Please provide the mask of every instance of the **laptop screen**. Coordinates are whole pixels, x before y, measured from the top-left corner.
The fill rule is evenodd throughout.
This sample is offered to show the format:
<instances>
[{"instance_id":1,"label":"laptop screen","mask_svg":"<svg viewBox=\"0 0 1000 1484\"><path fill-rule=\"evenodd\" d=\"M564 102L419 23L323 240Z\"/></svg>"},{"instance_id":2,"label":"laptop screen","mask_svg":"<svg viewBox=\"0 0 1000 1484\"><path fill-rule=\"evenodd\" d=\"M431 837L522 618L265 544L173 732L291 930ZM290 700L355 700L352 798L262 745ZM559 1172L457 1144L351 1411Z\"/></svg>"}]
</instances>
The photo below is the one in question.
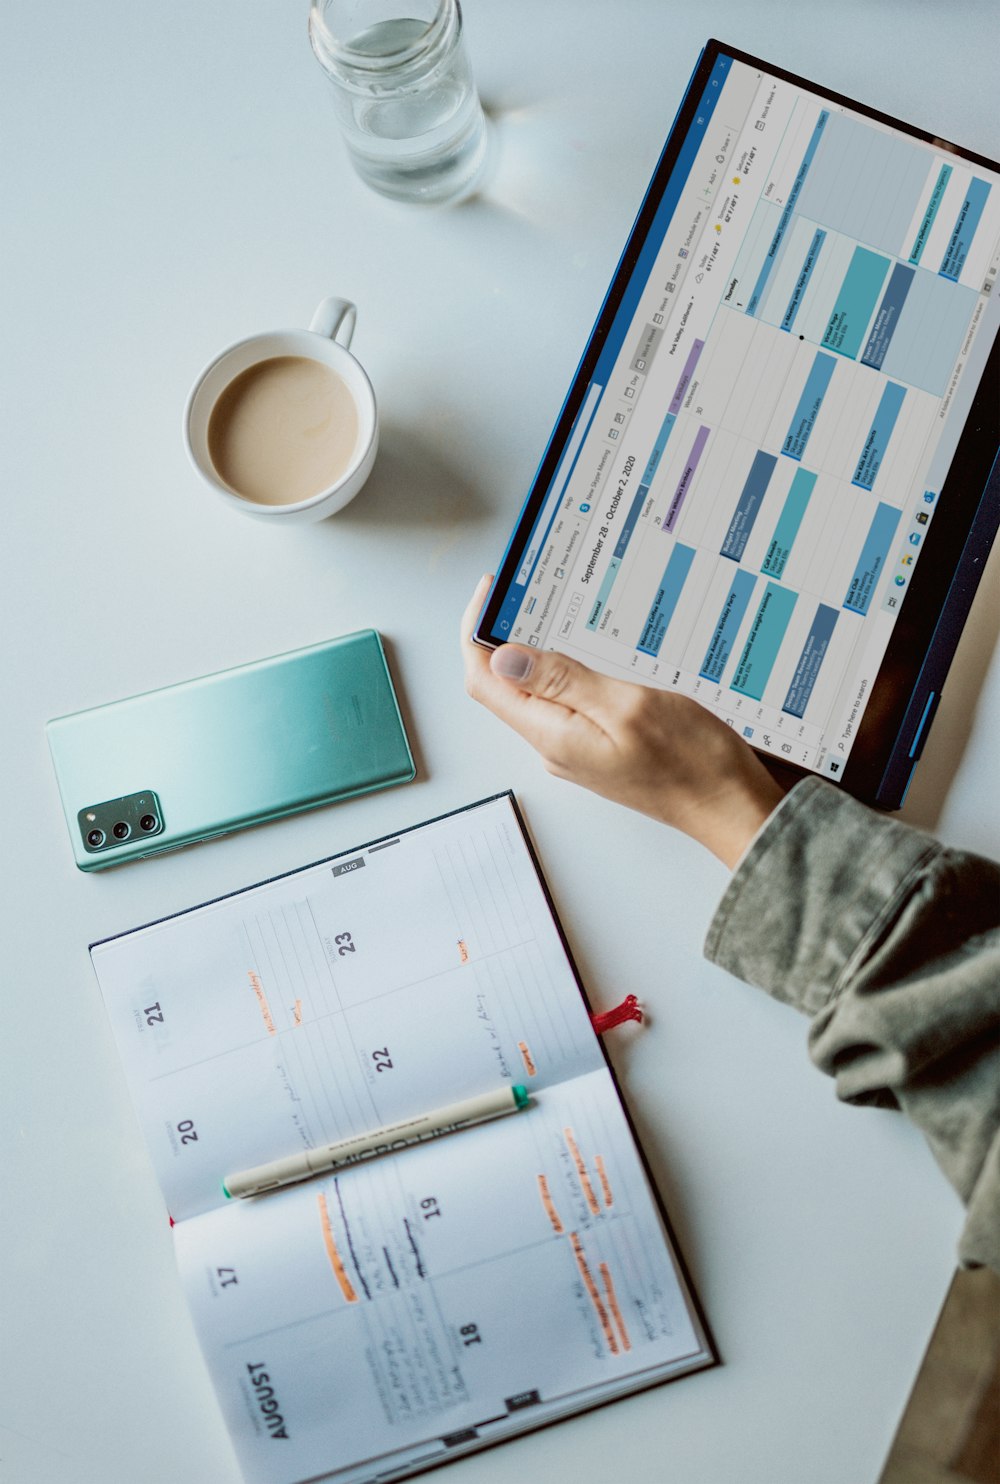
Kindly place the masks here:
<instances>
[{"instance_id":1,"label":"laptop screen","mask_svg":"<svg viewBox=\"0 0 1000 1484\"><path fill-rule=\"evenodd\" d=\"M603 672L683 692L709 707L765 752L836 780L844 774L903 606L944 508L938 503L1000 327L1000 174L978 159L711 43L695 76L617 272L489 603L479 637L560 650Z\"/></svg>"}]
</instances>

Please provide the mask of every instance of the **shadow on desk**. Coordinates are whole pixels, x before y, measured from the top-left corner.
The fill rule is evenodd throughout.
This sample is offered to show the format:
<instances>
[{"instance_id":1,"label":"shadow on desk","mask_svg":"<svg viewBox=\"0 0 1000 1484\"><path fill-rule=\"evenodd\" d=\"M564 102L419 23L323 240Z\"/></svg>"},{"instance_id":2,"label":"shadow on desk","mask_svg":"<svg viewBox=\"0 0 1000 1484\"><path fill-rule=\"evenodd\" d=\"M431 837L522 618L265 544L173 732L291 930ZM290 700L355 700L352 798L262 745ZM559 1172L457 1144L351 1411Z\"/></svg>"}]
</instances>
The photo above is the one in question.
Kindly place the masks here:
<instances>
[{"instance_id":1,"label":"shadow on desk","mask_svg":"<svg viewBox=\"0 0 1000 1484\"><path fill-rule=\"evenodd\" d=\"M378 455L372 472L361 494L332 520L320 523L316 530L329 533L332 541L345 526L388 526L400 533L438 530L451 541L490 513L478 491L447 458L445 435L433 437L408 425L386 420L381 423Z\"/></svg>"},{"instance_id":2,"label":"shadow on desk","mask_svg":"<svg viewBox=\"0 0 1000 1484\"><path fill-rule=\"evenodd\" d=\"M987 1269L956 1273L912 1392L879 1484L997 1484L1000 1479L1000 1277Z\"/></svg>"}]
</instances>

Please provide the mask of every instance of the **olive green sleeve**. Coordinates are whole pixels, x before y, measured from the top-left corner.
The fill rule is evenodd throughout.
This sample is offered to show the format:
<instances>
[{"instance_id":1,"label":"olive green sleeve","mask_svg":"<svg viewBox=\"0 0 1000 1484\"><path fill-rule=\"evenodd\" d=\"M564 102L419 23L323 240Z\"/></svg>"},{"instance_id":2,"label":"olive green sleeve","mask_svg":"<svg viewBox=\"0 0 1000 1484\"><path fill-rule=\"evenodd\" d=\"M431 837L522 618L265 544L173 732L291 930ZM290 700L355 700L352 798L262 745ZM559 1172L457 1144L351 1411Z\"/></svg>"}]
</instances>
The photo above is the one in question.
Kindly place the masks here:
<instances>
[{"instance_id":1,"label":"olive green sleeve","mask_svg":"<svg viewBox=\"0 0 1000 1484\"><path fill-rule=\"evenodd\" d=\"M891 818L877 814L825 783L812 779L798 784L770 818L738 866L710 926L705 948L708 959L810 1015L809 1052L817 1067L835 1079L838 1096L848 1102L898 1107L920 1127L944 1172L968 1208L959 1256L964 1264L1000 1265L1000 867L981 857L951 849Z\"/></svg>"}]
</instances>

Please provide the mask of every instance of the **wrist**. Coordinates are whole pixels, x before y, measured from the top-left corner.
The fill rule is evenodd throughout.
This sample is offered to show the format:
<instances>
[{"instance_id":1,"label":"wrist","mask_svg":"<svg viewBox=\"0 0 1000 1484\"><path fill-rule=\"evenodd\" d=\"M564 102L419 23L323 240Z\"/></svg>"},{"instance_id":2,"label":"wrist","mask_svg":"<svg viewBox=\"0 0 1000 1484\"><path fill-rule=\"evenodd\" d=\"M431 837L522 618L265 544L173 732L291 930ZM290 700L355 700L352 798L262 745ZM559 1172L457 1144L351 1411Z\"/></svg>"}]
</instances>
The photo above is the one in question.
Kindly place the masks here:
<instances>
[{"instance_id":1,"label":"wrist","mask_svg":"<svg viewBox=\"0 0 1000 1484\"><path fill-rule=\"evenodd\" d=\"M686 818L678 823L680 828L701 844L732 871L751 842L784 797L784 792L748 748L746 762L750 766L742 767L710 794L704 796L693 805Z\"/></svg>"}]
</instances>

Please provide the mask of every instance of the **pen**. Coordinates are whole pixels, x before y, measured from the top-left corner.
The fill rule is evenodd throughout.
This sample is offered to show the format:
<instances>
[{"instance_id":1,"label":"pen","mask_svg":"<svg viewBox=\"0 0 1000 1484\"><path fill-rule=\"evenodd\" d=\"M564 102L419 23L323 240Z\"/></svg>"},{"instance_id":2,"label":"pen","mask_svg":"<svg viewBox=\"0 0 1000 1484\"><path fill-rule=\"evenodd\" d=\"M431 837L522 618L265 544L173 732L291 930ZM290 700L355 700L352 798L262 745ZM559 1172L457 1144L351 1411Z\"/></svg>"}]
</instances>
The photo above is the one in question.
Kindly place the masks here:
<instances>
[{"instance_id":1,"label":"pen","mask_svg":"<svg viewBox=\"0 0 1000 1484\"><path fill-rule=\"evenodd\" d=\"M521 1110L529 1104L529 1095L524 1085L514 1085L497 1091L462 1100L444 1107L367 1133L275 1160L227 1177L221 1186L227 1198L252 1196L462 1128Z\"/></svg>"}]
</instances>

